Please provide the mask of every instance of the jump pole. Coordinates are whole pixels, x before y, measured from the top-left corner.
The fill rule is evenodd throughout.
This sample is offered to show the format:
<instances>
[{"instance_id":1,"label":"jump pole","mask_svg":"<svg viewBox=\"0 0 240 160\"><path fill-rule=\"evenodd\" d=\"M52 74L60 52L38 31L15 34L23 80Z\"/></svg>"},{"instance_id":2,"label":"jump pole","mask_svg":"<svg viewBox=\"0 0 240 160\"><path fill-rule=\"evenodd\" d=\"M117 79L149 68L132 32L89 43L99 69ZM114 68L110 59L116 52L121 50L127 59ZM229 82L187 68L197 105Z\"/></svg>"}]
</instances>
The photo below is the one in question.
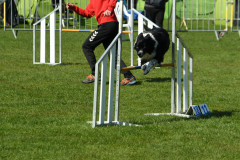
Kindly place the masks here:
<instances>
[{"instance_id":1,"label":"jump pole","mask_svg":"<svg viewBox=\"0 0 240 160\"><path fill-rule=\"evenodd\" d=\"M231 11L230 24L231 32L233 28L233 21L234 7L234 2L232 0L231 5Z\"/></svg>"},{"instance_id":2,"label":"jump pole","mask_svg":"<svg viewBox=\"0 0 240 160\"><path fill-rule=\"evenodd\" d=\"M3 8L4 16L3 15L4 18L3 22L4 24L4 32L6 29L6 0L4 2L4 8L3 6L4 10Z\"/></svg>"},{"instance_id":3,"label":"jump pole","mask_svg":"<svg viewBox=\"0 0 240 160\"><path fill-rule=\"evenodd\" d=\"M128 66L130 67L125 67L121 68L121 71L127 71L132 70L141 69L141 66ZM161 64L156 67L174 67L174 64L170 63L171 64Z\"/></svg>"},{"instance_id":4,"label":"jump pole","mask_svg":"<svg viewBox=\"0 0 240 160\"><path fill-rule=\"evenodd\" d=\"M72 29L62 29L63 32L94 32L94 30L86 30ZM122 31L122 33L124 33L128 34L132 31Z\"/></svg>"},{"instance_id":5,"label":"jump pole","mask_svg":"<svg viewBox=\"0 0 240 160\"><path fill-rule=\"evenodd\" d=\"M173 0L172 9L172 63L175 64L175 53L176 37L176 0ZM175 79L175 67L172 67L171 85L171 113L174 113L175 111L175 83L176 82Z\"/></svg>"}]
</instances>

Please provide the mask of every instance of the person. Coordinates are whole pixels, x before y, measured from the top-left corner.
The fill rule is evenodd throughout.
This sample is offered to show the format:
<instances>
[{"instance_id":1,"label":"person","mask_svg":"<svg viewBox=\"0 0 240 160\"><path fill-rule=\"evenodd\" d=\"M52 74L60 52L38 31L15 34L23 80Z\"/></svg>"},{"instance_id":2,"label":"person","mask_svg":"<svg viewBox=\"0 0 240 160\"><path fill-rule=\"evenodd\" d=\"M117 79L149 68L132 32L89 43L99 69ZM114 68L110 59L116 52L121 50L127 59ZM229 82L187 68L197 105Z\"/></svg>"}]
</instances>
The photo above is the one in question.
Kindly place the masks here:
<instances>
[{"instance_id":1,"label":"person","mask_svg":"<svg viewBox=\"0 0 240 160\"><path fill-rule=\"evenodd\" d=\"M145 4L144 8L146 16L146 17L156 24L160 27L163 28L163 24L165 8L165 3L169 0L145 0Z\"/></svg>"},{"instance_id":2,"label":"person","mask_svg":"<svg viewBox=\"0 0 240 160\"><path fill-rule=\"evenodd\" d=\"M66 4L66 8L74 11L78 14L85 17L89 18L95 16L98 23L98 27L95 31L91 33L82 46L83 51L86 58L90 66L92 73L85 79L81 81L84 83L90 83L94 82L95 78L95 68L96 58L94 52L95 48L101 44L103 44L103 45L106 50L107 48L116 36L118 33L118 27L119 27L117 19L114 10L116 3L117 0L90 0L90 1L86 8L84 9L80 8L72 3L68 3ZM137 83L135 76L129 71L122 71L120 72L124 75L124 79L120 82L120 85L132 85L136 83ZM120 66L121 68L126 66L126 65L121 59ZM117 59L116 57L116 61L117 63Z\"/></svg>"}]
</instances>

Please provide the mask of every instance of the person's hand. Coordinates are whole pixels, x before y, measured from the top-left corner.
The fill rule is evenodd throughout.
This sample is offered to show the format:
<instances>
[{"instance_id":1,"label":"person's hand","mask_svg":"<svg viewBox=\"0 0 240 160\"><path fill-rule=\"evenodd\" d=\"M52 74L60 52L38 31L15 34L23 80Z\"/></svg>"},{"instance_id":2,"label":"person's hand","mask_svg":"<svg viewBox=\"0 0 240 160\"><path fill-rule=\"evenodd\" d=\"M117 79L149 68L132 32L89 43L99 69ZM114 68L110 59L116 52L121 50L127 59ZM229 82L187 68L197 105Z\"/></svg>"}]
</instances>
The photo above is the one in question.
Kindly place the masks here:
<instances>
[{"instance_id":1,"label":"person's hand","mask_svg":"<svg viewBox=\"0 0 240 160\"><path fill-rule=\"evenodd\" d=\"M67 3L66 6L67 9L72 9L74 5L70 3Z\"/></svg>"},{"instance_id":2,"label":"person's hand","mask_svg":"<svg viewBox=\"0 0 240 160\"><path fill-rule=\"evenodd\" d=\"M111 11L107 10L102 14L105 16L110 16L111 15Z\"/></svg>"}]
</instances>

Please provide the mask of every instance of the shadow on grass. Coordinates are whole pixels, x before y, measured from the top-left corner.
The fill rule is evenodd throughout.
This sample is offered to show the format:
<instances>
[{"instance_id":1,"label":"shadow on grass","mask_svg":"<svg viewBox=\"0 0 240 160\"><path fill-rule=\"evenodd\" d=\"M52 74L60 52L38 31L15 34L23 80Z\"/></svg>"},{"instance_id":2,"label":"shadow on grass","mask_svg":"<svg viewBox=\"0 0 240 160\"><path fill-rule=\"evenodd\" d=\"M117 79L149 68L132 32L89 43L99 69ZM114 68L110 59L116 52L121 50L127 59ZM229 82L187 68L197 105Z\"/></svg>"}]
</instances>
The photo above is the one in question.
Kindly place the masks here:
<instances>
[{"instance_id":1,"label":"shadow on grass","mask_svg":"<svg viewBox=\"0 0 240 160\"><path fill-rule=\"evenodd\" d=\"M237 112L239 111L221 111L213 110L209 116L208 114L209 119L211 117L215 117L220 118L218 117L223 117L227 116L228 117L232 116L232 114L233 112Z\"/></svg>"},{"instance_id":2,"label":"shadow on grass","mask_svg":"<svg viewBox=\"0 0 240 160\"><path fill-rule=\"evenodd\" d=\"M167 123L175 122L180 121L182 121L183 119L183 118L179 117L172 116L162 115L157 116L149 115L147 116L146 114L146 119L145 117L143 121L143 119L139 122L140 121L136 121L132 120L131 122L132 124L136 124L144 126L156 124ZM185 120L189 120L188 119L184 119Z\"/></svg>"},{"instance_id":3,"label":"shadow on grass","mask_svg":"<svg viewBox=\"0 0 240 160\"><path fill-rule=\"evenodd\" d=\"M171 82L171 78L162 78L158 77L160 78L148 78L144 81L149 82Z\"/></svg>"},{"instance_id":4,"label":"shadow on grass","mask_svg":"<svg viewBox=\"0 0 240 160\"><path fill-rule=\"evenodd\" d=\"M82 65L82 63L62 63L60 64L64 66L69 65Z\"/></svg>"},{"instance_id":5,"label":"shadow on grass","mask_svg":"<svg viewBox=\"0 0 240 160\"><path fill-rule=\"evenodd\" d=\"M136 83L132 86L141 85L142 83L142 81L138 81L137 79L137 83Z\"/></svg>"}]
</instances>

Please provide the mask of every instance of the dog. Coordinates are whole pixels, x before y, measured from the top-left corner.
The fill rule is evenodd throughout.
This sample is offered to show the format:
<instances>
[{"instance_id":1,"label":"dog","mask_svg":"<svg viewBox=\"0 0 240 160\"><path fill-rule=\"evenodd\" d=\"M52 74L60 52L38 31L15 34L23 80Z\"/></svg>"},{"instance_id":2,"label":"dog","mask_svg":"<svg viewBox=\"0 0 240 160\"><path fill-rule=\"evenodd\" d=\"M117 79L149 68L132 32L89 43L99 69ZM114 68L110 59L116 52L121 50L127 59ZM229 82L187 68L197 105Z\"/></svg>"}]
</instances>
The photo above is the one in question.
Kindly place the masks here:
<instances>
[{"instance_id":1,"label":"dog","mask_svg":"<svg viewBox=\"0 0 240 160\"><path fill-rule=\"evenodd\" d=\"M145 31L145 32L139 34L136 39L134 46L134 48L137 52L138 57L141 58L141 68L144 72L144 75L148 74L148 73L158 65L159 65L163 62L165 53L168 51L170 43L170 40L168 32L164 29L162 28L158 28L154 27L151 29L145 26L144 25Z\"/></svg>"}]
</instances>

